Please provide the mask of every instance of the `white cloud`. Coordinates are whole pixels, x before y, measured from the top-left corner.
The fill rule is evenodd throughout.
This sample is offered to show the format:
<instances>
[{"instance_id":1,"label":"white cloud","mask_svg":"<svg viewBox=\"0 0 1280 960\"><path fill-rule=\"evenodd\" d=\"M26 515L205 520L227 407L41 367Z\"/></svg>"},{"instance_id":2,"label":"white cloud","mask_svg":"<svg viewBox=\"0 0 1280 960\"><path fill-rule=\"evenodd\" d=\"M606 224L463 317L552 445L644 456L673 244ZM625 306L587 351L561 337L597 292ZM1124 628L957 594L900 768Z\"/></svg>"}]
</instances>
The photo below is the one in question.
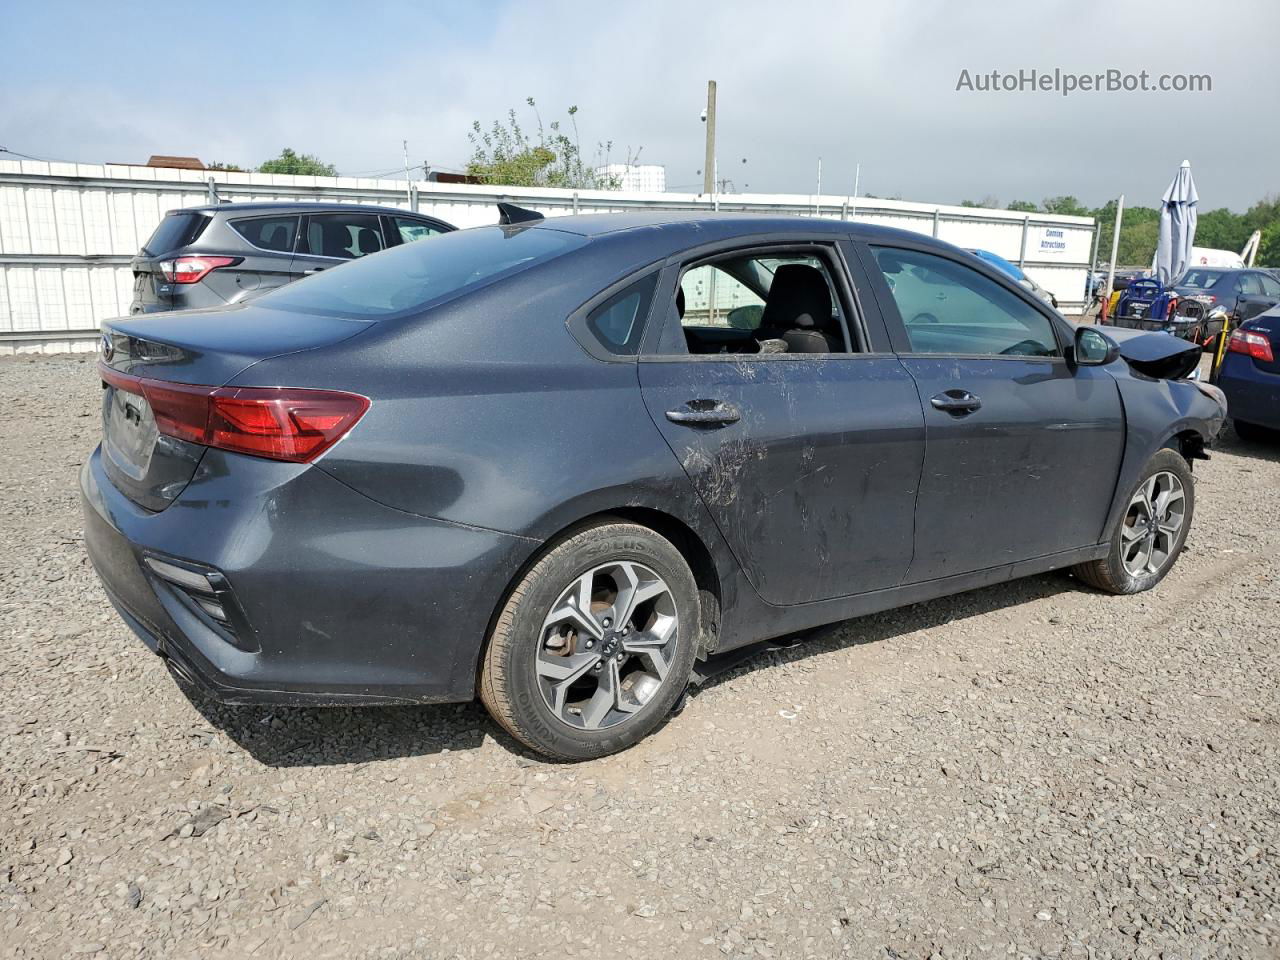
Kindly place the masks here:
<instances>
[{"instance_id":1,"label":"white cloud","mask_svg":"<svg viewBox=\"0 0 1280 960\"><path fill-rule=\"evenodd\" d=\"M149 47L157 90L140 91L137 76L88 84L66 80L55 62L46 76L10 77L0 92L0 141L15 149L85 160L125 160L163 151L255 164L286 145L327 158L346 171L389 170L400 163L400 141L408 138L412 158L455 167L466 160L471 120L491 121L535 96L546 120L579 105L584 149L611 138L617 154L642 146L644 160L667 164L669 184L696 184L703 160L701 110L709 77L719 81L719 170L740 188L807 193L813 189L816 159L823 156L826 193L851 190L854 163L861 161L865 191L943 202L994 195L1004 202L1070 192L1093 204L1124 191L1130 203L1153 204L1183 158L1192 159L1204 207L1242 206L1280 187L1274 156L1280 148L1275 116L1280 80L1269 50L1280 23L1275 4L1135 3L778 3L693 4L651 0L642 4L537 3L501 8L484 28L459 37L414 20L403 37L365 38L359 14L323 13L331 37L324 57L272 34L236 40L264 53L248 68L202 71L197 109L183 109L183 84L172 85L187 47ZM1110 68L1212 74L1210 94L979 94L954 91L960 71L1054 69L1085 72ZM350 28L353 42L348 53L334 57L332 36Z\"/></svg>"}]
</instances>

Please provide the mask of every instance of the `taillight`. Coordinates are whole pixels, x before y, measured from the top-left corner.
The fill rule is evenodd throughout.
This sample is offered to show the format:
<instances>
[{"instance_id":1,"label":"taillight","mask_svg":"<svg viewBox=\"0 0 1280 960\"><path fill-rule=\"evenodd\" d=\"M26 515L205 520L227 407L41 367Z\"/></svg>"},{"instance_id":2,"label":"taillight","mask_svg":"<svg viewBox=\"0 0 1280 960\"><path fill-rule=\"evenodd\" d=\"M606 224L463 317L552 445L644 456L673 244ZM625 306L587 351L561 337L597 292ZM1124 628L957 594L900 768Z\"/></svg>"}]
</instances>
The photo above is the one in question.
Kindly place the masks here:
<instances>
[{"instance_id":1,"label":"taillight","mask_svg":"<svg viewBox=\"0 0 1280 960\"><path fill-rule=\"evenodd\" d=\"M159 267L166 281L179 284L191 284L200 282L210 271L238 263L244 258L219 256L184 256L175 259L160 262Z\"/></svg>"},{"instance_id":2,"label":"taillight","mask_svg":"<svg viewBox=\"0 0 1280 960\"><path fill-rule=\"evenodd\" d=\"M1269 363L1274 362L1273 352L1269 338L1262 334L1244 329L1238 329L1232 333L1228 343L1228 351L1246 355L1263 362Z\"/></svg>"},{"instance_id":3,"label":"taillight","mask_svg":"<svg viewBox=\"0 0 1280 960\"><path fill-rule=\"evenodd\" d=\"M312 461L334 444L358 422L371 405L367 397L346 392L297 388L220 387L181 384L123 374L99 363L101 379L120 390L143 396L151 408L159 434L233 452L297 463Z\"/></svg>"}]
</instances>

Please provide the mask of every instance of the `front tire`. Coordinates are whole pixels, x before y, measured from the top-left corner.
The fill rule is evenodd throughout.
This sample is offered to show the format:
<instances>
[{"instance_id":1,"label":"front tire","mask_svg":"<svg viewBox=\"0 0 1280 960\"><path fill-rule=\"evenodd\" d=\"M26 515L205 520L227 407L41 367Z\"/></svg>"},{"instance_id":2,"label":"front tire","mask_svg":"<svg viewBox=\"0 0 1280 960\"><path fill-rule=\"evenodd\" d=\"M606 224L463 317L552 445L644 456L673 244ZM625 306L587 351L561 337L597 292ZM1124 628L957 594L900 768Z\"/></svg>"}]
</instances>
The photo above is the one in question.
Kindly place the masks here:
<instances>
[{"instance_id":1,"label":"front tire","mask_svg":"<svg viewBox=\"0 0 1280 960\"><path fill-rule=\"evenodd\" d=\"M576 761L603 756L629 747L660 727L686 689L696 653L699 628L699 597L694 577L683 557L669 541L646 527L620 521L606 521L577 532L548 551L520 581L499 615L481 663L480 696L492 717L523 745L554 759Z\"/></svg>"},{"instance_id":2,"label":"front tire","mask_svg":"<svg viewBox=\"0 0 1280 960\"><path fill-rule=\"evenodd\" d=\"M1195 495L1191 471L1186 461L1176 450L1164 449L1153 456L1130 495L1130 500L1112 535L1108 554L1104 558L1075 566L1072 573L1095 588L1116 594L1132 594L1151 589L1166 576L1182 550L1193 519Z\"/></svg>"}]
</instances>

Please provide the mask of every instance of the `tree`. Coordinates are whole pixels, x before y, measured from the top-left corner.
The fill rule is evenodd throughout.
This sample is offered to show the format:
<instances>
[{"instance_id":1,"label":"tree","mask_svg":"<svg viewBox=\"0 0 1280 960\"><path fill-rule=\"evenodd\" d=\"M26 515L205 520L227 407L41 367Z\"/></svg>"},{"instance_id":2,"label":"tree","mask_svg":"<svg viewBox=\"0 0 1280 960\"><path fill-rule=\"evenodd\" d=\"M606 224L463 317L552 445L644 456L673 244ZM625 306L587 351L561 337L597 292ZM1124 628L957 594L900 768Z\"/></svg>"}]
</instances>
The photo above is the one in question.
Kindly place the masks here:
<instances>
[{"instance_id":1,"label":"tree","mask_svg":"<svg viewBox=\"0 0 1280 960\"><path fill-rule=\"evenodd\" d=\"M1034 202L1019 200L1015 200L1005 208L1010 211L1029 213L1039 212L1039 208Z\"/></svg>"},{"instance_id":2,"label":"tree","mask_svg":"<svg viewBox=\"0 0 1280 960\"><path fill-rule=\"evenodd\" d=\"M257 168L258 172L264 173L298 175L337 176L337 171L335 166L323 162L313 155L296 153L293 149L285 147L278 157L264 162Z\"/></svg>"},{"instance_id":3,"label":"tree","mask_svg":"<svg viewBox=\"0 0 1280 960\"><path fill-rule=\"evenodd\" d=\"M212 162L205 169L212 170L234 172L246 172L244 168L232 163L218 162Z\"/></svg>"},{"instance_id":4,"label":"tree","mask_svg":"<svg viewBox=\"0 0 1280 960\"><path fill-rule=\"evenodd\" d=\"M1225 208L1204 212L1198 216L1195 240L1195 244L1202 247L1238 251L1242 249L1252 231L1245 225L1243 217Z\"/></svg>"},{"instance_id":5,"label":"tree","mask_svg":"<svg viewBox=\"0 0 1280 960\"><path fill-rule=\"evenodd\" d=\"M497 121L486 131L478 120L473 123L468 138L472 145L472 155L467 164L466 173L485 184L583 189L617 189L621 184L617 178L597 173L595 167L607 161L607 153L612 146L612 142L597 144L597 163L585 164L581 153L576 117L579 108L572 106L567 110L572 135L562 129L558 119L544 128L534 100L531 96L526 102L533 112L537 127L536 139L529 136L521 124L514 109L509 110L506 121ZM606 154L604 161L600 161L600 153Z\"/></svg>"},{"instance_id":6,"label":"tree","mask_svg":"<svg viewBox=\"0 0 1280 960\"><path fill-rule=\"evenodd\" d=\"M1091 216L1092 212L1078 201L1077 197L1070 195L1045 198L1043 202L1043 209L1046 213L1058 215L1083 216Z\"/></svg>"},{"instance_id":7,"label":"tree","mask_svg":"<svg viewBox=\"0 0 1280 960\"><path fill-rule=\"evenodd\" d=\"M1280 220L1263 229L1258 255L1256 259L1256 265L1268 267L1280 267Z\"/></svg>"}]
</instances>

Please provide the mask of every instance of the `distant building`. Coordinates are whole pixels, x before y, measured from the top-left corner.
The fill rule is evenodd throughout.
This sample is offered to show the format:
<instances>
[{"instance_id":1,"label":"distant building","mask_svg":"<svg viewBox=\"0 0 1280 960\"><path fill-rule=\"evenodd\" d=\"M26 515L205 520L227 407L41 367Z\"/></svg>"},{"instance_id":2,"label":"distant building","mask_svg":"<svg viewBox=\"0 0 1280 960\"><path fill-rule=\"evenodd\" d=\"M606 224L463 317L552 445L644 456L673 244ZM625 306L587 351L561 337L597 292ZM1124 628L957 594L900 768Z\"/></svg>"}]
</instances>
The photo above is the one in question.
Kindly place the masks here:
<instances>
[{"instance_id":1,"label":"distant building","mask_svg":"<svg viewBox=\"0 0 1280 960\"><path fill-rule=\"evenodd\" d=\"M656 164L628 164L616 163L598 167L595 172L599 176L617 179L620 189L625 191L658 193L665 192L665 166Z\"/></svg>"},{"instance_id":2,"label":"distant building","mask_svg":"<svg viewBox=\"0 0 1280 960\"><path fill-rule=\"evenodd\" d=\"M447 184L484 184L483 179L465 174L438 170L429 170L426 177L426 181Z\"/></svg>"},{"instance_id":3,"label":"distant building","mask_svg":"<svg viewBox=\"0 0 1280 960\"><path fill-rule=\"evenodd\" d=\"M206 169L205 165L197 158L193 157L162 155L152 155L145 166L152 167L157 167L202 170Z\"/></svg>"}]
</instances>

